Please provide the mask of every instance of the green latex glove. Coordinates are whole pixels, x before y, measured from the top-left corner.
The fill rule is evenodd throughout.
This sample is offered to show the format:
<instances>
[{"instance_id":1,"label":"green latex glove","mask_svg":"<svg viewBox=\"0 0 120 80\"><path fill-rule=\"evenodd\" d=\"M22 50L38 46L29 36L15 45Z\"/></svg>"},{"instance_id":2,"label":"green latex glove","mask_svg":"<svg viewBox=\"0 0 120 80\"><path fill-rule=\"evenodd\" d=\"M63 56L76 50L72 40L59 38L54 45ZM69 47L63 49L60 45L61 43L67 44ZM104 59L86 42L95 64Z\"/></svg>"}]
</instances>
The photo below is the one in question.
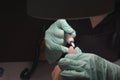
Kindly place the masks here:
<instances>
[{"instance_id":1,"label":"green latex glove","mask_svg":"<svg viewBox=\"0 0 120 80\"><path fill-rule=\"evenodd\" d=\"M62 72L60 73L63 78L63 80L120 80L120 66L119 66L104 59L96 55L91 53L92 54L88 53L82 53L82 52L78 47L76 48L75 49L76 54L68 54L63 58L60 59L59 63L60 69L61 67Z\"/></svg>"},{"instance_id":2,"label":"green latex glove","mask_svg":"<svg viewBox=\"0 0 120 80\"><path fill-rule=\"evenodd\" d=\"M47 31L46 29L45 36L45 42L46 50L45 51L46 55L46 59L47 59L49 63L52 63L59 59L61 57L62 53L67 53L68 52L68 48L66 47L65 46L65 33L68 33L73 37L77 36L76 35L75 31L74 31L66 21L65 19L60 19L58 20L51 25L48 29Z\"/></svg>"}]
</instances>

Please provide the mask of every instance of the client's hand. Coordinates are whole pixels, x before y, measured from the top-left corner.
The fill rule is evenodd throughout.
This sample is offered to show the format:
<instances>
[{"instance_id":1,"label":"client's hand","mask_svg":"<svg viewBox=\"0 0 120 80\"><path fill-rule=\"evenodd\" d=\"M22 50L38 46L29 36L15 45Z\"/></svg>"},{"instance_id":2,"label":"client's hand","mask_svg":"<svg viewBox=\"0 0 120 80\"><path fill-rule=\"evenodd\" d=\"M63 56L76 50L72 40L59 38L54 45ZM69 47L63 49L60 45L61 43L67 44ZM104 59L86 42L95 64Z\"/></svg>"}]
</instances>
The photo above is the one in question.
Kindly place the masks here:
<instances>
[{"instance_id":1,"label":"client's hand","mask_svg":"<svg viewBox=\"0 0 120 80\"><path fill-rule=\"evenodd\" d=\"M59 66L57 64L52 72L52 80L62 80L62 79L60 75L61 70Z\"/></svg>"},{"instance_id":2,"label":"client's hand","mask_svg":"<svg viewBox=\"0 0 120 80\"><path fill-rule=\"evenodd\" d=\"M61 70L59 66L60 65L56 65L53 71L52 72L52 80L63 80L61 76L60 75ZM75 53L73 47L71 47L73 46L69 47L69 52L70 54L74 54Z\"/></svg>"}]
</instances>

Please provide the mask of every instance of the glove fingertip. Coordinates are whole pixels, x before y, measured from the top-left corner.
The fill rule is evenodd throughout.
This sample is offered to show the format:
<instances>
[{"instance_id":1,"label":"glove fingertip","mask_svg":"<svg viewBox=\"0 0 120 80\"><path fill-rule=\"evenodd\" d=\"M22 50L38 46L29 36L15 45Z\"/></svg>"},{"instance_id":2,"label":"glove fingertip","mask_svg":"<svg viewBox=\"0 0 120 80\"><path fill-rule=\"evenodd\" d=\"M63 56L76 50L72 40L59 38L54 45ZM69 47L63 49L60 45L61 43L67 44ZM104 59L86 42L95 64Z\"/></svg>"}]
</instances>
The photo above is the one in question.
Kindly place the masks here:
<instances>
[{"instance_id":1,"label":"glove fingertip","mask_svg":"<svg viewBox=\"0 0 120 80\"><path fill-rule=\"evenodd\" d=\"M76 37L76 32L75 31L70 35L74 38Z\"/></svg>"},{"instance_id":2,"label":"glove fingertip","mask_svg":"<svg viewBox=\"0 0 120 80\"><path fill-rule=\"evenodd\" d=\"M82 50L78 47L76 47L75 50L76 53L82 53Z\"/></svg>"},{"instance_id":3,"label":"glove fingertip","mask_svg":"<svg viewBox=\"0 0 120 80\"><path fill-rule=\"evenodd\" d=\"M67 47L61 46L62 52L64 53L68 53L69 51Z\"/></svg>"}]
</instances>

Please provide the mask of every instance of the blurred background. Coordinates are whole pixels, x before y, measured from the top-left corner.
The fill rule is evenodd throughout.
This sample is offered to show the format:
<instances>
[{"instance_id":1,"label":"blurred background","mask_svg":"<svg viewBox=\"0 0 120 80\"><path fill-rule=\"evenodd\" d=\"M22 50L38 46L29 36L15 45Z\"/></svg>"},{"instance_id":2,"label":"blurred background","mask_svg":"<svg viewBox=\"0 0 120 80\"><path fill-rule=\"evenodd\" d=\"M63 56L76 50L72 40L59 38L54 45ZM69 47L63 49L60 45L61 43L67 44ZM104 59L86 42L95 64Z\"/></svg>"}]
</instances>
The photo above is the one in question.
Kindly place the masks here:
<instances>
[{"instance_id":1,"label":"blurred background","mask_svg":"<svg viewBox=\"0 0 120 80\"><path fill-rule=\"evenodd\" d=\"M4 0L0 2L1 6L0 4L0 68L2 68L3 70L0 69L0 80L21 80L20 75L23 70L27 67L30 68L35 57L35 51L36 43L40 41L37 40L43 40L44 33L44 29L41 20L36 19L31 17L26 14L26 0L21 0L11 1L13 0L5 1ZM34 74L30 80L51 80L51 71L53 67L53 65L48 64L45 59L43 54L41 53L44 53L44 41L40 48L41 50L41 51L39 63Z\"/></svg>"}]
</instances>

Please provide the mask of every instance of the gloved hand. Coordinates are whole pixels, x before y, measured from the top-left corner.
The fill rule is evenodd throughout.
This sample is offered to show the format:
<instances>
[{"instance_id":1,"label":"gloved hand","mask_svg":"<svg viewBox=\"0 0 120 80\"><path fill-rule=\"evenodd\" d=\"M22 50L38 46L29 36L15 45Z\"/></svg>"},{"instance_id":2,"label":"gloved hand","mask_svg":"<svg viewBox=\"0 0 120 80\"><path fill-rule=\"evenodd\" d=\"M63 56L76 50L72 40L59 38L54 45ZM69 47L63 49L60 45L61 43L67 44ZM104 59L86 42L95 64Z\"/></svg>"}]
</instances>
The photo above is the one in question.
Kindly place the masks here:
<instances>
[{"instance_id":1,"label":"gloved hand","mask_svg":"<svg viewBox=\"0 0 120 80\"><path fill-rule=\"evenodd\" d=\"M68 33L73 37L77 36L76 35L75 31L74 31L66 21L65 19L60 19L58 20L51 25L47 31L46 29L45 36L45 42L46 50L45 51L46 55L46 59L47 59L49 63L55 62L57 60L61 57L62 53L67 53L68 52L68 48L66 47L65 46L65 33Z\"/></svg>"},{"instance_id":2,"label":"gloved hand","mask_svg":"<svg viewBox=\"0 0 120 80\"><path fill-rule=\"evenodd\" d=\"M62 76L63 80L120 80L120 66L119 66L108 61L96 55L91 53L92 54L88 53L82 53L82 52L78 47L76 48L75 49L76 54L68 54L63 58L60 59L59 64L60 67L62 71L60 74Z\"/></svg>"}]
</instances>

